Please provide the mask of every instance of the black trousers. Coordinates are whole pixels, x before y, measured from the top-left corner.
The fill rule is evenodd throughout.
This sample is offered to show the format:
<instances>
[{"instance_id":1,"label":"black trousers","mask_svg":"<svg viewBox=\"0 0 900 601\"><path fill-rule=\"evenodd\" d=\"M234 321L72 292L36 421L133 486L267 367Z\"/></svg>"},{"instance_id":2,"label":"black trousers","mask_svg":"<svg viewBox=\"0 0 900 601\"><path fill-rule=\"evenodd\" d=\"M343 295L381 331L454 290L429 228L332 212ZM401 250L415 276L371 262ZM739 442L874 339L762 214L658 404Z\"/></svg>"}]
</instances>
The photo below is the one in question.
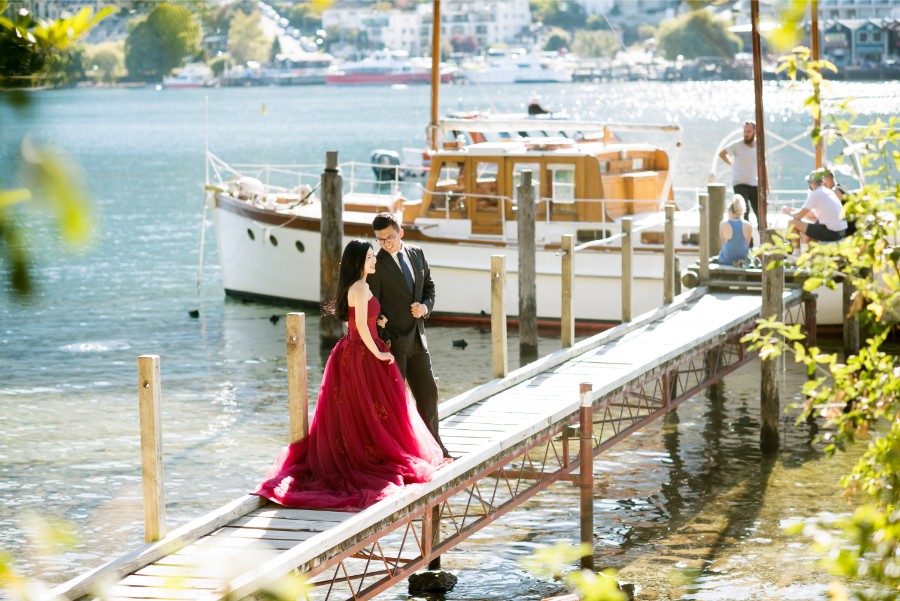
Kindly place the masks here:
<instances>
[{"instance_id":1,"label":"black trousers","mask_svg":"<svg viewBox=\"0 0 900 601\"><path fill-rule=\"evenodd\" d=\"M758 186L754 186L743 184L734 184L733 189L735 194L740 194L747 202L749 207L756 216L759 223L760 217L758 203ZM765 225L761 224L764 230ZM728 204L726 200L726 205Z\"/></svg>"},{"instance_id":2,"label":"black trousers","mask_svg":"<svg viewBox=\"0 0 900 601\"><path fill-rule=\"evenodd\" d=\"M418 413L446 455L446 450L439 435L438 402L438 389L434 377L429 353L423 344L420 336L416 335L411 349L407 352L400 352L394 353L397 366L402 376L406 380L415 399Z\"/></svg>"}]
</instances>

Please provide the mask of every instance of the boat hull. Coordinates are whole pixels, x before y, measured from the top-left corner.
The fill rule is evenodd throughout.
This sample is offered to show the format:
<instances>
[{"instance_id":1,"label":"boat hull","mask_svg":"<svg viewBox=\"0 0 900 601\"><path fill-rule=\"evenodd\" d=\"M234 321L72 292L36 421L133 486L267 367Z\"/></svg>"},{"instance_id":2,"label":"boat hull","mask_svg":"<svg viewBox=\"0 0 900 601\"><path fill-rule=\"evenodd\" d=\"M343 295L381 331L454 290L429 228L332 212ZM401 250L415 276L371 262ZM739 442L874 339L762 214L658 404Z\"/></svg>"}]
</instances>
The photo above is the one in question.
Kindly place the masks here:
<instances>
[{"instance_id":1,"label":"boat hull","mask_svg":"<svg viewBox=\"0 0 900 601\"><path fill-rule=\"evenodd\" d=\"M301 217L249 209L226 197L215 202L213 214L224 287L228 295L317 307L321 302L319 284L321 240L316 216ZM491 315L491 255L503 254L506 258L506 314L512 318L518 315L518 248L495 241L480 243L430 239L422 232L407 229L406 241L422 247L429 262L436 288L435 318L483 319ZM574 311L576 320L598 324L618 322L622 319L621 256L617 249L582 251L575 259ZM635 251L633 256L632 317L654 309L663 304L663 253L656 251ZM556 247L536 251L537 316L541 321L558 321L561 313L561 258ZM354 238L371 237L371 214L344 212L344 243ZM682 249L678 255L682 267L697 261L696 250Z\"/></svg>"}]
</instances>

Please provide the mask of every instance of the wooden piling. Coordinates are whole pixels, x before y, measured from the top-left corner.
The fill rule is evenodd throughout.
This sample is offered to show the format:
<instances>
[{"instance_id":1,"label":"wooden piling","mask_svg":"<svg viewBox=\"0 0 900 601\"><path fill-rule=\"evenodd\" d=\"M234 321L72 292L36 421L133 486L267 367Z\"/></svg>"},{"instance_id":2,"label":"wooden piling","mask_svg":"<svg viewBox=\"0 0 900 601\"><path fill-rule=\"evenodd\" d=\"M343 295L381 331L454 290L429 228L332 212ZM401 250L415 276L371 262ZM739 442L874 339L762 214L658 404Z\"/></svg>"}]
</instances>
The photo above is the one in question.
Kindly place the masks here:
<instances>
[{"instance_id":1,"label":"wooden piling","mask_svg":"<svg viewBox=\"0 0 900 601\"><path fill-rule=\"evenodd\" d=\"M805 292L803 295L806 335L806 343L807 347L817 346L817 297L815 293Z\"/></svg>"},{"instance_id":2,"label":"wooden piling","mask_svg":"<svg viewBox=\"0 0 900 601\"><path fill-rule=\"evenodd\" d=\"M778 375L780 370L781 357L761 360L761 420L760 447L763 452L772 452L777 450L780 444L778 422L780 409L779 404ZM784 304L783 300L784 280L784 265L769 269L770 264L778 260L772 253L764 253L762 260L762 298L761 319L775 318L778 322L784 320ZM765 236L766 242L771 242L775 233L774 229L766 229Z\"/></svg>"},{"instance_id":3,"label":"wooden piling","mask_svg":"<svg viewBox=\"0 0 900 601\"><path fill-rule=\"evenodd\" d=\"M149 543L160 540L166 533L166 517L164 487L164 474L162 450L160 365L159 355L143 355L138 357L138 372L142 478L145 542Z\"/></svg>"},{"instance_id":4,"label":"wooden piling","mask_svg":"<svg viewBox=\"0 0 900 601\"><path fill-rule=\"evenodd\" d=\"M287 313L286 326L286 338L288 381L290 428L290 443L296 442L308 435L309 427L306 338L305 319L305 314L301 312L297 313Z\"/></svg>"},{"instance_id":5,"label":"wooden piling","mask_svg":"<svg viewBox=\"0 0 900 601\"><path fill-rule=\"evenodd\" d=\"M561 348L567 348L572 346L574 342L574 322L573 299L574 277L574 235L567 234L562 237L561 247L562 255L562 275L561 288L562 292L561 307Z\"/></svg>"},{"instance_id":6,"label":"wooden piling","mask_svg":"<svg viewBox=\"0 0 900 601\"><path fill-rule=\"evenodd\" d=\"M621 220L622 241L621 246L621 302L622 306L621 313L621 319L623 323L630 322L632 318L632 296L633 274L632 266L633 262L633 218L624 216Z\"/></svg>"},{"instance_id":7,"label":"wooden piling","mask_svg":"<svg viewBox=\"0 0 900 601\"><path fill-rule=\"evenodd\" d=\"M843 326L843 348L845 360L849 356L858 354L860 347L860 330L858 316L851 310L855 290L849 277L844 276L842 283L842 304Z\"/></svg>"},{"instance_id":8,"label":"wooden piling","mask_svg":"<svg viewBox=\"0 0 900 601\"><path fill-rule=\"evenodd\" d=\"M321 176L321 195L320 250L320 302L322 306L328 304L337 292L339 267L343 244L342 197L342 177L338 169L338 152L329 150L326 154L326 166ZM343 324L337 316L323 314L320 320L320 344L322 348L331 348L343 336Z\"/></svg>"},{"instance_id":9,"label":"wooden piling","mask_svg":"<svg viewBox=\"0 0 900 601\"><path fill-rule=\"evenodd\" d=\"M504 378L508 372L507 325L507 319L505 309L505 290L506 276L504 255L492 255L491 260L491 321L493 378Z\"/></svg>"},{"instance_id":10,"label":"wooden piling","mask_svg":"<svg viewBox=\"0 0 900 601\"><path fill-rule=\"evenodd\" d=\"M430 542L429 547L431 549L440 542L440 526L441 504L436 504L422 517L430 522L430 532L428 533ZM441 570L441 557L438 555L431 560L428 564L428 570Z\"/></svg>"},{"instance_id":11,"label":"wooden piling","mask_svg":"<svg viewBox=\"0 0 900 601\"><path fill-rule=\"evenodd\" d=\"M718 224L723 218L725 213L726 185L719 183L710 183L708 186L709 210L707 215L709 227L708 226L709 257L718 256L722 246L722 242L718 233Z\"/></svg>"},{"instance_id":12,"label":"wooden piling","mask_svg":"<svg viewBox=\"0 0 900 601\"><path fill-rule=\"evenodd\" d=\"M711 222L709 208L709 195L705 191L698 194L699 222L699 279L701 284L707 282L709 278L710 240Z\"/></svg>"},{"instance_id":13,"label":"wooden piling","mask_svg":"<svg viewBox=\"0 0 900 601\"><path fill-rule=\"evenodd\" d=\"M675 259L674 248L674 204L667 203L665 208L664 249L664 267L663 271L664 285L664 296L663 303L668 304L672 303L674 299Z\"/></svg>"},{"instance_id":14,"label":"wooden piling","mask_svg":"<svg viewBox=\"0 0 900 601\"><path fill-rule=\"evenodd\" d=\"M536 307L536 256L534 188L532 184L532 173L529 169L522 172L523 183L518 189L517 216L518 240L519 336L520 354L523 359L532 360L537 358L538 350L538 341Z\"/></svg>"},{"instance_id":15,"label":"wooden piling","mask_svg":"<svg viewBox=\"0 0 900 601\"><path fill-rule=\"evenodd\" d=\"M593 386L589 383L582 383L579 385L580 403L579 417L580 437L579 460L580 484L580 542L590 546L591 552L581 558L581 568L594 571L593 552L593 432L591 391Z\"/></svg>"}]
</instances>

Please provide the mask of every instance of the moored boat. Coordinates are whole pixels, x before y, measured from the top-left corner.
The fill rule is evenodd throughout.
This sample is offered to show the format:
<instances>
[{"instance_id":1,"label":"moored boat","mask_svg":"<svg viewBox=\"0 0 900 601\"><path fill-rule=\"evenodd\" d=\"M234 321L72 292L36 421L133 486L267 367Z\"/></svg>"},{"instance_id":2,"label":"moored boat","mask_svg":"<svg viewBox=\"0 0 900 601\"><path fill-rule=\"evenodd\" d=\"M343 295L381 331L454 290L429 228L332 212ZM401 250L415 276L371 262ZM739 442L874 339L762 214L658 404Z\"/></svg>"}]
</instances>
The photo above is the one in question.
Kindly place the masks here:
<instances>
[{"instance_id":1,"label":"moored boat","mask_svg":"<svg viewBox=\"0 0 900 601\"><path fill-rule=\"evenodd\" d=\"M537 313L541 320L559 320L561 300L561 241L564 234L573 234L578 244L608 238L612 241L580 252L575 263L575 319L599 324L621 320L621 259L617 237L624 216L634 221L633 315L655 308L662 302L664 203L673 199L669 153L660 146L647 143L544 137L467 144L451 138L432 154L431 168L423 185L359 180L360 174L371 178L370 166L344 165L344 238L372 236L371 223L376 211L394 212L402 222L406 241L424 248L438 290L434 319L478 319L490 313L490 256L504 253L509 274L507 314L518 313L516 275L519 246L517 232L518 188L528 170L533 175L536 223ZM320 200L311 191L322 169L295 170L280 166L276 170L292 183L272 186L277 171L255 170L256 179L247 179L248 168L230 167L213 155L208 158L221 181L209 185L208 204L213 213L225 292L233 296L317 305L319 301ZM678 210L675 222L676 250L684 266L697 259L697 213ZM680 127L628 125L622 129L680 136ZM588 132L615 129L610 124L568 124ZM465 123L447 122L440 129L466 127Z\"/></svg>"},{"instance_id":2,"label":"moored boat","mask_svg":"<svg viewBox=\"0 0 900 601\"><path fill-rule=\"evenodd\" d=\"M428 59L410 57L406 51L395 51L382 50L362 60L333 66L326 75L326 84L349 85L382 85L413 84L432 84L431 66ZM452 75L451 71L440 71L440 82L446 83L450 81Z\"/></svg>"}]
</instances>

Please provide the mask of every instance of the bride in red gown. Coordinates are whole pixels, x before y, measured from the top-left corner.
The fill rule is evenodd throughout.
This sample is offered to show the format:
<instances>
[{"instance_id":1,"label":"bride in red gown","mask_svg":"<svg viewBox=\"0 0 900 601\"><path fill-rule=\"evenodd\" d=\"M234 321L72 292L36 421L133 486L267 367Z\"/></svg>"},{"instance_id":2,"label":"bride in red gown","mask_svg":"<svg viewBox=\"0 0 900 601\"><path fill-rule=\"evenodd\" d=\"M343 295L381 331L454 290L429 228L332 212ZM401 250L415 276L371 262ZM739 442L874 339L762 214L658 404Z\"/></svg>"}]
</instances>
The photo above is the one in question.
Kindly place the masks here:
<instances>
[{"instance_id":1,"label":"bride in red gown","mask_svg":"<svg viewBox=\"0 0 900 601\"><path fill-rule=\"evenodd\" d=\"M292 444L282 453L254 493L288 507L354 510L365 508L410 484L426 482L445 461L441 450L419 415L391 354L376 334L376 322L381 308L366 284L366 276L375 271L375 255L370 243L355 239L345 247L341 261L338 293L331 307L339 318L349 322L349 333L339 340L327 360L317 403L308 436Z\"/></svg>"}]
</instances>

